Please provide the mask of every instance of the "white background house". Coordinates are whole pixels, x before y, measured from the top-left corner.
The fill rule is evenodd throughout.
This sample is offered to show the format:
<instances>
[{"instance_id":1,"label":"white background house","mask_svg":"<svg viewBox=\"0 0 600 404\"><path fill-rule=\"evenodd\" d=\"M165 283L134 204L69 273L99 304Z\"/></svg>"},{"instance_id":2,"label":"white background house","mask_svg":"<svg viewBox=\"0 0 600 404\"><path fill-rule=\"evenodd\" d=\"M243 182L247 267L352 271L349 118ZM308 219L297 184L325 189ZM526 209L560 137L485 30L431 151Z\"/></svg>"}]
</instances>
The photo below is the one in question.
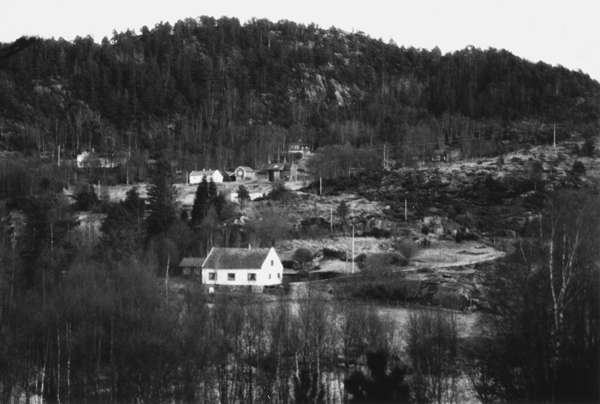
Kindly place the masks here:
<instances>
[{"instance_id":1,"label":"white background house","mask_svg":"<svg viewBox=\"0 0 600 404\"><path fill-rule=\"evenodd\" d=\"M264 286L281 284L283 276L283 266L274 248L260 248L256 249L234 248L212 248L203 264L202 271L202 283L208 286L213 285L242 286Z\"/></svg>"},{"instance_id":2,"label":"white background house","mask_svg":"<svg viewBox=\"0 0 600 404\"><path fill-rule=\"evenodd\" d=\"M213 182L218 183L223 183L223 175L217 170L204 170L202 171L192 171L189 175L189 184L197 184L201 182L205 175L209 183L212 177Z\"/></svg>"}]
</instances>

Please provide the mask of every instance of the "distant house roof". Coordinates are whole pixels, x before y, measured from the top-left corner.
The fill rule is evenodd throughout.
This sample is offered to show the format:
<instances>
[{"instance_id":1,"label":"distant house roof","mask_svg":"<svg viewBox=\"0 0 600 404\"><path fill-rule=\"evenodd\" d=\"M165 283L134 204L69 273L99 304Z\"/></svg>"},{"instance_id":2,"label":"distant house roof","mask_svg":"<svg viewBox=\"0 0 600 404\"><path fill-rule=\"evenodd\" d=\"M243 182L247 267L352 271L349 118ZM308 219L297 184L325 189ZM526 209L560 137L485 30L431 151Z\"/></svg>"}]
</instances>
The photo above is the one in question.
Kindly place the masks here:
<instances>
[{"instance_id":1,"label":"distant house roof","mask_svg":"<svg viewBox=\"0 0 600 404\"><path fill-rule=\"evenodd\" d=\"M266 167L266 170L271 171L278 171L289 170L291 169L291 165L288 163L273 163L275 164L271 164Z\"/></svg>"},{"instance_id":2,"label":"distant house roof","mask_svg":"<svg viewBox=\"0 0 600 404\"><path fill-rule=\"evenodd\" d=\"M183 258L179 265L179 267L202 267L202 265L206 258L202 258L186 257L188 258Z\"/></svg>"},{"instance_id":3,"label":"distant house roof","mask_svg":"<svg viewBox=\"0 0 600 404\"><path fill-rule=\"evenodd\" d=\"M258 248L254 249L236 248L213 248L204 263L203 267L209 269L221 270L240 269L260 269L270 251L270 248Z\"/></svg>"},{"instance_id":4,"label":"distant house roof","mask_svg":"<svg viewBox=\"0 0 600 404\"><path fill-rule=\"evenodd\" d=\"M236 170L241 168L242 169L247 172L254 172L254 171L251 167L245 166L239 166Z\"/></svg>"},{"instance_id":5,"label":"distant house roof","mask_svg":"<svg viewBox=\"0 0 600 404\"><path fill-rule=\"evenodd\" d=\"M190 172L190 176L204 176L204 175L208 177L213 175L216 172L218 172L218 170L206 170L204 171L194 171Z\"/></svg>"}]
</instances>

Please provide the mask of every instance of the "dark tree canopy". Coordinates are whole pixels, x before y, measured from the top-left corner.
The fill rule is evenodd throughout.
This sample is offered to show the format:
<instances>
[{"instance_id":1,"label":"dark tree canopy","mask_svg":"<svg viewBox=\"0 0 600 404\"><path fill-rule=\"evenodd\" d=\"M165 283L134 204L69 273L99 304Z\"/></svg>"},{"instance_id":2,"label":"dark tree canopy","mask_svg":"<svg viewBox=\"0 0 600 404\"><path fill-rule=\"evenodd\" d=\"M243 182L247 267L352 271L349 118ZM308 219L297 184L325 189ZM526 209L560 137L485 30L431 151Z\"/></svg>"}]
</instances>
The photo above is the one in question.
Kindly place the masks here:
<instances>
[{"instance_id":1,"label":"dark tree canopy","mask_svg":"<svg viewBox=\"0 0 600 404\"><path fill-rule=\"evenodd\" d=\"M146 235L148 240L156 235L166 232L171 225L177 218L177 195L176 190L173 184L173 178L170 165L165 160L159 160L156 165L152 174L148 190L148 214L146 220Z\"/></svg>"}]
</instances>

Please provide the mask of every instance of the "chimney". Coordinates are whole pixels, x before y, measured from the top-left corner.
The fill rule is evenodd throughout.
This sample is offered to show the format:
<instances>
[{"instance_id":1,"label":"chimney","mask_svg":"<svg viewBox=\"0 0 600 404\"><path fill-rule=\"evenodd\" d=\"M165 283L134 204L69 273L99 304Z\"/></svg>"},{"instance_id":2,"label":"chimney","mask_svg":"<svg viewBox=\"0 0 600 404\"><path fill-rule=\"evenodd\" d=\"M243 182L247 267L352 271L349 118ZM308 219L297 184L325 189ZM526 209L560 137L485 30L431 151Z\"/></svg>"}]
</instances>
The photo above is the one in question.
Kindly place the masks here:
<instances>
[{"instance_id":1,"label":"chimney","mask_svg":"<svg viewBox=\"0 0 600 404\"><path fill-rule=\"evenodd\" d=\"M249 242L248 246L248 250L251 250L251 245Z\"/></svg>"}]
</instances>

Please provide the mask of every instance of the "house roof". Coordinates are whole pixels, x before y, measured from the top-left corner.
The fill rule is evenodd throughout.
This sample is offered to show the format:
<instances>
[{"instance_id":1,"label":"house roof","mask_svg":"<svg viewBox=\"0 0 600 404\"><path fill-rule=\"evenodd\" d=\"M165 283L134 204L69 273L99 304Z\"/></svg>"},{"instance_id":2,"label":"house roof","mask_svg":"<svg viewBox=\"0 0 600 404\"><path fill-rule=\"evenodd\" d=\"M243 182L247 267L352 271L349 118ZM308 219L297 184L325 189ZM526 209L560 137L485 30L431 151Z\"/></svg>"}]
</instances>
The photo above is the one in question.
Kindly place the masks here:
<instances>
[{"instance_id":1,"label":"house roof","mask_svg":"<svg viewBox=\"0 0 600 404\"><path fill-rule=\"evenodd\" d=\"M179 265L179 267L202 267L202 265L206 258L205 258L185 257L187 258L183 258Z\"/></svg>"},{"instance_id":2,"label":"house roof","mask_svg":"<svg viewBox=\"0 0 600 404\"><path fill-rule=\"evenodd\" d=\"M218 172L218 170L204 170L202 171L194 171L190 172L189 176L204 176L204 175L208 177L213 175L216 172Z\"/></svg>"},{"instance_id":3,"label":"house roof","mask_svg":"<svg viewBox=\"0 0 600 404\"><path fill-rule=\"evenodd\" d=\"M291 165L288 163L273 163L275 164L271 164L266 167L266 170L271 171L278 171L289 170L291 169Z\"/></svg>"},{"instance_id":4,"label":"house roof","mask_svg":"<svg viewBox=\"0 0 600 404\"><path fill-rule=\"evenodd\" d=\"M236 248L213 248L204 263L204 268L219 270L242 269L260 269L270 251L270 248L258 248L254 249Z\"/></svg>"},{"instance_id":5,"label":"house roof","mask_svg":"<svg viewBox=\"0 0 600 404\"><path fill-rule=\"evenodd\" d=\"M241 168L242 169L247 172L253 172L255 171L251 168L247 166L239 166L236 170L236 171Z\"/></svg>"}]
</instances>

